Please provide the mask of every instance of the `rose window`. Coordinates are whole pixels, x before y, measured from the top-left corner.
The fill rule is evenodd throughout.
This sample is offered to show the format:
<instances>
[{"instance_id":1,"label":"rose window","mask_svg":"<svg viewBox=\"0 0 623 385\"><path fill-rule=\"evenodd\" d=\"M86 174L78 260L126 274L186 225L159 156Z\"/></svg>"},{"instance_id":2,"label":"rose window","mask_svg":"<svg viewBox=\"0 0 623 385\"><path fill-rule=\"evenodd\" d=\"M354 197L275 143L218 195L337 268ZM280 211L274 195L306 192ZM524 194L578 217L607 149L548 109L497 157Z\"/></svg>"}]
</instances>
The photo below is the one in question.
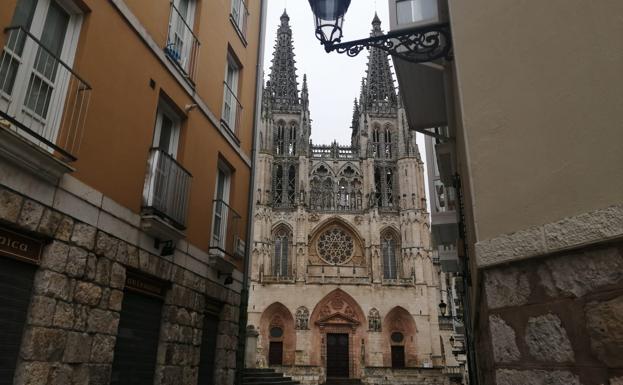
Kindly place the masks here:
<instances>
[{"instance_id":1,"label":"rose window","mask_svg":"<svg viewBox=\"0 0 623 385\"><path fill-rule=\"evenodd\" d=\"M342 264L351 259L354 249L354 243L351 236L341 229L337 228L334 228L327 231L320 236L317 243L317 251L321 258L327 262L335 265Z\"/></svg>"}]
</instances>

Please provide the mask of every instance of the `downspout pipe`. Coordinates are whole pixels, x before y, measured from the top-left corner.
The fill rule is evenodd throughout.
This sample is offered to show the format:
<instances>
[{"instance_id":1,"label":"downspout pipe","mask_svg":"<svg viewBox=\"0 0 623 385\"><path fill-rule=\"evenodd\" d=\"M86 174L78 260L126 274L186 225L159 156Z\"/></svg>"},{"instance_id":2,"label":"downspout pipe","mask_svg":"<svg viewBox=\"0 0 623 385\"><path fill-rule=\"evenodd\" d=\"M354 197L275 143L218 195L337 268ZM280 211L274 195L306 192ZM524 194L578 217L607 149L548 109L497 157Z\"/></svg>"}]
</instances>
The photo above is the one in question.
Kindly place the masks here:
<instances>
[{"instance_id":1,"label":"downspout pipe","mask_svg":"<svg viewBox=\"0 0 623 385\"><path fill-rule=\"evenodd\" d=\"M263 86L263 68L264 54L267 5L267 0L260 0L260 19L259 38L257 54L256 75L256 86L254 112L253 134L251 156L251 167L247 211L247 229L246 227L247 240L245 248L245 256L240 306L239 318L238 349L237 348L235 385L242 385L243 379L243 371L245 363L246 333L246 326L248 318L249 286L249 278L251 270L251 252L253 236L253 213L254 209L256 158L259 132L261 121L261 106Z\"/></svg>"}]
</instances>

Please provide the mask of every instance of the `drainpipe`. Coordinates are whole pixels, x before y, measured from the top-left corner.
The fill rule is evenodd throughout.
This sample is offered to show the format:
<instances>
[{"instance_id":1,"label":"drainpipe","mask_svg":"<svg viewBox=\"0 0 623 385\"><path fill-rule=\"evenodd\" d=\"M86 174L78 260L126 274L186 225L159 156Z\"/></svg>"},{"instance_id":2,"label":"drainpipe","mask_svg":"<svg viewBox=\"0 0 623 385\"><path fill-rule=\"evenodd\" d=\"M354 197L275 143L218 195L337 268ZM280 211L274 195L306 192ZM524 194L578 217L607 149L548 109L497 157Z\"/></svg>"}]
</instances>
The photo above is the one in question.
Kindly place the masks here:
<instances>
[{"instance_id":1,"label":"drainpipe","mask_svg":"<svg viewBox=\"0 0 623 385\"><path fill-rule=\"evenodd\" d=\"M245 256L240 306L238 344L236 356L236 366L235 385L242 385L244 364L245 362L246 326L248 317L249 285L249 277L251 269L251 245L253 238L253 214L255 190L255 176L257 145L257 138L259 133L261 118L261 105L263 85L263 69L265 34L265 22L267 11L267 0L260 0L260 16L259 41L257 54L256 77L256 86L254 112L253 134L251 156L251 167L249 187L248 202L247 229L246 228L247 239L245 249Z\"/></svg>"}]
</instances>

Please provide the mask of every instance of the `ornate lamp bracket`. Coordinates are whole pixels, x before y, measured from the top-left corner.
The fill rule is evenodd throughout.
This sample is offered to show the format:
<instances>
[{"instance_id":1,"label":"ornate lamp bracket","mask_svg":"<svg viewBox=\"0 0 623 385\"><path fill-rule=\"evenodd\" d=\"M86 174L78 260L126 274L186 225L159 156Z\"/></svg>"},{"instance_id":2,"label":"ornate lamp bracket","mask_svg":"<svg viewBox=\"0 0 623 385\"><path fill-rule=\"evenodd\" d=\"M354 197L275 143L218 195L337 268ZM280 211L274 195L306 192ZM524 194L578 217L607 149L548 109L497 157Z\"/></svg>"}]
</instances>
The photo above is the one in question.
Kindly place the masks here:
<instances>
[{"instance_id":1,"label":"ornate lamp bracket","mask_svg":"<svg viewBox=\"0 0 623 385\"><path fill-rule=\"evenodd\" d=\"M326 52L346 53L349 57L355 57L365 48L375 47L383 50L391 55L413 63L420 63L433 61L439 59L453 60L453 54L450 27L448 23L432 25L405 30L390 32L383 35L372 36L366 39L361 39L343 43L337 38L334 42L326 40L321 30L317 29L316 34L325 48Z\"/></svg>"}]
</instances>

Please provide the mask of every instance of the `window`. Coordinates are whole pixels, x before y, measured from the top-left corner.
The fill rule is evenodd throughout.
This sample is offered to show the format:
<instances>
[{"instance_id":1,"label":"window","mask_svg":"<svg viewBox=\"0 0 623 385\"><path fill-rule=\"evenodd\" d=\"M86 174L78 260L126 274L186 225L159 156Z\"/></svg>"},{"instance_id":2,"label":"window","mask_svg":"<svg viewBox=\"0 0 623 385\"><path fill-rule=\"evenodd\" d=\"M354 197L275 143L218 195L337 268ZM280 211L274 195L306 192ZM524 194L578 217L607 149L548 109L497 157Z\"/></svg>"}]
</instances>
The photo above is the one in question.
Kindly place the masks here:
<instances>
[{"instance_id":1,"label":"window","mask_svg":"<svg viewBox=\"0 0 623 385\"><path fill-rule=\"evenodd\" d=\"M232 0L231 18L238 31L245 40L246 38L246 33L248 10L246 4L244 0Z\"/></svg>"},{"instance_id":2,"label":"window","mask_svg":"<svg viewBox=\"0 0 623 385\"><path fill-rule=\"evenodd\" d=\"M289 260L290 238L290 232L286 227L282 226L274 233L274 247L273 270L273 276L289 276Z\"/></svg>"},{"instance_id":3,"label":"window","mask_svg":"<svg viewBox=\"0 0 623 385\"><path fill-rule=\"evenodd\" d=\"M219 164L217 175L215 193L215 201L213 219L212 241L213 245L225 251L225 242L227 234L227 216L229 209L229 193L231 178L231 172L229 168L223 164Z\"/></svg>"},{"instance_id":4,"label":"window","mask_svg":"<svg viewBox=\"0 0 623 385\"><path fill-rule=\"evenodd\" d=\"M59 129L66 99L78 81L70 70L76 50L82 19L82 15L79 8L69 0L19 0L12 21L13 28L7 30L9 35L0 60L0 108L49 141L55 142Z\"/></svg>"},{"instance_id":5,"label":"window","mask_svg":"<svg viewBox=\"0 0 623 385\"><path fill-rule=\"evenodd\" d=\"M196 4L196 0L174 0L171 4L171 13L169 23L169 31L165 53L186 73L192 75L198 51L198 42L193 33L194 19Z\"/></svg>"},{"instance_id":6,"label":"window","mask_svg":"<svg viewBox=\"0 0 623 385\"><path fill-rule=\"evenodd\" d=\"M397 21L399 25L404 24L411 24L413 23L422 24L426 22L434 22L438 20L438 11L437 0L396 0L396 9Z\"/></svg>"},{"instance_id":7,"label":"window","mask_svg":"<svg viewBox=\"0 0 623 385\"><path fill-rule=\"evenodd\" d=\"M383 275L385 279L398 279L398 271L397 254L399 249L398 245L399 243L396 234L392 231L387 231L382 234L381 239L381 247L383 262Z\"/></svg>"},{"instance_id":8,"label":"window","mask_svg":"<svg viewBox=\"0 0 623 385\"><path fill-rule=\"evenodd\" d=\"M273 204L277 207L292 207L296 204L297 184L297 166L295 163L287 162L283 164L276 164L274 168L273 183Z\"/></svg>"},{"instance_id":9,"label":"window","mask_svg":"<svg viewBox=\"0 0 623 385\"><path fill-rule=\"evenodd\" d=\"M177 152L178 148L181 122L180 117L174 111L172 107L162 100L159 104L157 113L155 129L154 130L153 147L169 155L173 158L177 158Z\"/></svg>"},{"instance_id":10,"label":"window","mask_svg":"<svg viewBox=\"0 0 623 385\"><path fill-rule=\"evenodd\" d=\"M241 68L236 59L229 53L226 68L224 90L224 98L222 120L230 131L234 132L236 135L238 129L237 124L239 123L241 107L237 97L239 86L240 68Z\"/></svg>"},{"instance_id":11,"label":"window","mask_svg":"<svg viewBox=\"0 0 623 385\"><path fill-rule=\"evenodd\" d=\"M391 166L380 165L375 167L374 171L375 185L375 194L376 204L380 207L390 208L394 206L393 195L394 197L394 168Z\"/></svg>"}]
</instances>

